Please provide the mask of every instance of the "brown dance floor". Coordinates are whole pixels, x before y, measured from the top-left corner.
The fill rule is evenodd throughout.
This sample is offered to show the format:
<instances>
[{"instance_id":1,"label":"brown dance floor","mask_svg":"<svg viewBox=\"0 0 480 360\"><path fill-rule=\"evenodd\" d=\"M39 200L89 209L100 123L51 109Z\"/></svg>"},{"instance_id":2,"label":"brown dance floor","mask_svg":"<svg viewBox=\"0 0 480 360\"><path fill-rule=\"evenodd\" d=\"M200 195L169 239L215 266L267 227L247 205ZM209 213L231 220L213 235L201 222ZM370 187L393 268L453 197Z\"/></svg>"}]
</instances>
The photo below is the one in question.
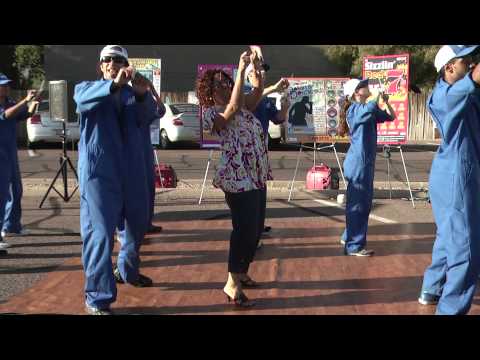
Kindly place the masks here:
<instances>
[{"instance_id":1,"label":"brown dance floor","mask_svg":"<svg viewBox=\"0 0 480 360\"><path fill-rule=\"evenodd\" d=\"M376 256L369 258L344 257L338 240L344 225L344 215L324 216L313 214L306 217L269 219L267 223L275 228L251 266L251 276L262 284L262 288L244 291L250 297L258 303L252 310L238 310L228 304L222 291L226 278L229 234L231 226L230 219L221 217L205 220L193 219L162 221L163 233L147 239L142 248L142 272L153 279L154 287L140 289L125 285L118 285L118 298L112 309L118 314L172 315L179 314L303 315L400 314L433 314L436 308L421 306L417 303L423 272L430 261L435 224L386 224L370 220L369 247L376 251ZM25 292L0 305L0 313L51 314L84 314L83 273L80 258L72 258ZM480 300L477 293L470 314L480 314Z\"/></svg>"}]
</instances>

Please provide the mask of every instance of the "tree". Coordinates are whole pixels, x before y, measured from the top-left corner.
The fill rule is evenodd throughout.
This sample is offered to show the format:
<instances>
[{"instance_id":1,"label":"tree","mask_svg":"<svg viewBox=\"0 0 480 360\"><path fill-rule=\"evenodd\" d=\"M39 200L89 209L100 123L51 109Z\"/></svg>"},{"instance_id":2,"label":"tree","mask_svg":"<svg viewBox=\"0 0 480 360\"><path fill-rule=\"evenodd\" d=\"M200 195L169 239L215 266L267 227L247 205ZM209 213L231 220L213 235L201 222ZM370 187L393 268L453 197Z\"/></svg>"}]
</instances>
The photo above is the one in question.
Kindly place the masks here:
<instances>
[{"instance_id":1,"label":"tree","mask_svg":"<svg viewBox=\"0 0 480 360\"><path fill-rule=\"evenodd\" d=\"M16 84L18 79L17 72L13 66L13 62L15 46L13 45L2 45L0 48L0 72L6 75L9 79L13 80L13 83Z\"/></svg>"},{"instance_id":2,"label":"tree","mask_svg":"<svg viewBox=\"0 0 480 360\"><path fill-rule=\"evenodd\" d=\"M44 49L42 45L16 45L13 65L17 71L19 78L20 88L25 89L34 88L39 86L45 75L43 67L44 61Z\"/></svg>"},{"instance_id":3,"label":"tree","mask_svg":"<svg viewBox=\"0 0 480 360\"><path fill-rule=\"evenodd\" d=\"M410 53L410 83L416 85L417 87L425 89L433 87L437 74L433 64L434 58L440 46L436 45L336 45L327 47L326 54L330 61L334 62L342 68L348 76L359 77L362 75L362 62L365 55L385 55L405 53Z\"/></svg>"}]
</instances>

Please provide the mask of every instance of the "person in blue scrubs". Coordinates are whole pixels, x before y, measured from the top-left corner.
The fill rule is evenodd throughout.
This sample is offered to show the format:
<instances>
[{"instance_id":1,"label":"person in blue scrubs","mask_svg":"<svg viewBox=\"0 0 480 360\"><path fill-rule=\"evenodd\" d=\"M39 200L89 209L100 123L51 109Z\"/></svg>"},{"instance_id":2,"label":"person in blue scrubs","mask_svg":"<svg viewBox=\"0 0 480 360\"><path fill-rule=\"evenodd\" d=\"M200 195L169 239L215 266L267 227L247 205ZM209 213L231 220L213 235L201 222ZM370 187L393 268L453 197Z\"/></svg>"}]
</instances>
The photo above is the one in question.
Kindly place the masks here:
<instances>
[{"instance_id":1,"label":"person in blue scrubs","mask_svg":"<svg viewBox=\"0 0 480 360\"><path fill-rule=\"evenodd\" d=\"M141 130L142 143L144 152L146 175L147 173L148 198L147 209L148 207L147 223L148 225L146 234L153 234L161 232L164 229L160 226L153 225L153 222L156 190L155 183L155 165L153 152L154 150L151 140L150 125L157 119L152 119L151 121L142 125ZM157 110L158 118L163 117L166 111L166 109L160 98L156 92L152 84L150 83L152 94L157 104ZM124 234L125 229L123 217L119 222L117 234L118 234L117 239L120 243Z\"/></svg>"},{"instance_id":2,"label":"person in blue scrubs","mask_svg":"<svg viewBox=\"0 0 480 360\"><path fill-rule=\"evenodd\" d=\"M5 208L5 216L3 225L3 229L1 234L3 237L22 236L29 234L23 227L21 223L22 211L21 204L21 200L23 196L23 185L21 179L20 170L17 161L17 171L15 171L12 183L10 185L9 194Z\"/></svg>"},{"instance_id":3,"label":"person in blue scrubs","mask_svg":"<svg viewBox=\"0 0 480 360\"><path fill-rule=\"evenodd\" d=\"M275 84L264 89L261 101L254 112L255 117L261 122L265 136L268 142L268 133L270 121L277 125L284 123L287 118L288 111L290 104L287 97L282 97L281 106L280 110L277 109L276 103L276 99L267 96L274 93L281 93L287 90L289 86L289 83L287 79L282 78ZM257 248L261 248L263 244L260 236L264 233L269 233L273 229L269 226L265 226L265 222L267 199L267 185L265 189L261 190L260 198L261 204L260 209L259 236L257 244ZM247 92L251 91L251 81L250 77L253 76L253 66L249 65L246 70L246 82L245 91ZM271 68L267 64L263 64L261 74L265 84L266 79L266 71Z\"/></svg>"},{"instance_id":4,"label":"person in blue scrubs","mask_svg":"<svg viewBox=\"0 0 480 360\"><path fill-rule=\"evenodd\" d=\"M12 81L3 74L0 74L0 163L2 167L0 174L0 250L6 249L9 245L4 240L4 236L10 236L14 233L21 234L22 231L20 222L21 216L21 205L22 187L18 161L16 137L16 130L17 122L25 120L33 115L29 109L27 104L36 98L37 92L33 90L29 91L27 96L17 104L9 98L9 93L10 89L9 84Z\"/></svg>"},{"instance_id":5,"label":"person in blue scrubs","mask_svg":"<svg viewBox=\"0 0 480 360\"><path fill-rule=\"evenodd\" d=\"M149 194L149 201L148 205L149 209L148 222L148 228L147 233L152 234L162 232L162 227L154 225L153 221L156 189L155 184L155 163L153 151L154 151L151 139L150 127L155 118L150 123L146 123L142 128L142 134L147 173L147 179ZM166 109L157 93L155 92L152 84L152 88L154 92L153 95L157 104L157 108L158 118L162 118L166 114Z\"/></svg>"},{"instance_id":6,"label":"person in blue scrubs","mask_svg":"<svg viewBox=\"0 0 480 360\"><path fill-rule=\"evenodd\" d=\"M346 228L341 241L344 246L345 255L366 257L372 256L375 252L366 249L368 221L372 205L374 187L373 189L377 142L377 123L394 120L395 114L388 101L388 95L380 93L376 100L366 101L371 95L368 86L368 80L350 79L344 86L345 101L340 112L340 126L339 133L341 137L349 133L351 143L344 164L344 177L348 180L346 210ZM381 101L385 104L386 110L380 109Z\"/></svg>"},{"instance_id":7,"label":"person in blue scrubs","mask_svg":"<svg viewBox=\"0 0 480 360\"><path fill-rule=\"evenodd\" d=\"M444 45L435 57L435 64L439 77L432 93L427 102L428 108L442 137L442 142L432 163L429 182L429 193L437 229L435 242L433 246L431 265L425 271L421 293L418 301L424 305L437 305L436 314L443 315L462 315L468 313L474 296L480 270L480 182L480 66L473 63L471 56L480 51L480 45Z\"/></svg>"},{"instance_id":8,"label":"person in blue scrubs","mask_svg":"<svg viewBox=\"0 0 480 360\"><path fill-rule=\"evenodd\" d=\"M85 274L86 311L90 314L101 315L111 314L110 305L116 300L117 290L112 262L113 240L114 232L121 218L125 218L125 235L122 239L115 271L120 275L121 281L139 287L151 286L153 281L139 272L140 259L139 249L148 225L148 194L145 164L141 133L141 127L157 118L156 104L152 97L148 95L148 84L143 81L134 82L132 87L127 84L132 78L133 69L128 65L128 53L123 47L116 45L108 45L102 51L100 57L100 68L103 75L102 80L83 82L75 86L74 98L80 118L80 132L78 171L79 175L81 236L83 241L82 258Z\"/></svg>"}]
</instances>

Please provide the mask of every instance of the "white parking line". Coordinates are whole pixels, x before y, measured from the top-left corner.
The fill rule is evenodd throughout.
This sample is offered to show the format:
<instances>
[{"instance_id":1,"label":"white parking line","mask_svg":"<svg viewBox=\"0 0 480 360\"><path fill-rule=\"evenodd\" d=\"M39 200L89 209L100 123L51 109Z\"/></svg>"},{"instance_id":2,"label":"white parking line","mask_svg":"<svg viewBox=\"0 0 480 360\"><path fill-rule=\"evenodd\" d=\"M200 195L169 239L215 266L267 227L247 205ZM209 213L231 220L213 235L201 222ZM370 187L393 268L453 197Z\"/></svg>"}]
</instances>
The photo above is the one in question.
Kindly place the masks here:
<instances>
[{"instance_id":1,"label":"white parking line","mask_svg":"<svg viewBox=\"0 0 480 360\"><path fill-rule=\"evenodd\" d=\"M396 224L399 222L389 219L385 218L372 214L370 214L369 218L387 224ZM316 198L315 202L325 205L344 209L345 207L335 202L325 200L317 199Z\"/></svg>"}]
</instances>

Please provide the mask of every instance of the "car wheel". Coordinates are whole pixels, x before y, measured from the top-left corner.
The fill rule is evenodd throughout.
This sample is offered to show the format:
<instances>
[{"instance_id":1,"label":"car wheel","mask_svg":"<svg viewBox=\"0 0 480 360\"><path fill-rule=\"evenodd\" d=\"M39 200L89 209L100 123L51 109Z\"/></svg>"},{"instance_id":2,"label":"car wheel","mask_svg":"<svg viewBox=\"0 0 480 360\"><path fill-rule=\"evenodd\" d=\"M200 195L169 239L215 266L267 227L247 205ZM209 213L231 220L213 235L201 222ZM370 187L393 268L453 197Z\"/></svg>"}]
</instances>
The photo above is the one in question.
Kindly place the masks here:
<instances>
[{"instance_id":1,"label":"car wheel","mask_svg":"<svg viewBox=\"0 0 480 360\"><path fill-rule=\"evenodd\" d=\"M172 144L170 140L166 131L164 130L162 130L160 134L160 144L162 149L166 149L170 148Z\"/></svg>"},{"instance_id":2,"label":"car wheel","mask_svg":"<svg viewBox=\"0 0 480 360\"><path fill-rule=\"evenodd\" d=\"M39 142L30 142L27 138L27 149L34 150L38 149Z\"/></svg>"}]
</instances>

